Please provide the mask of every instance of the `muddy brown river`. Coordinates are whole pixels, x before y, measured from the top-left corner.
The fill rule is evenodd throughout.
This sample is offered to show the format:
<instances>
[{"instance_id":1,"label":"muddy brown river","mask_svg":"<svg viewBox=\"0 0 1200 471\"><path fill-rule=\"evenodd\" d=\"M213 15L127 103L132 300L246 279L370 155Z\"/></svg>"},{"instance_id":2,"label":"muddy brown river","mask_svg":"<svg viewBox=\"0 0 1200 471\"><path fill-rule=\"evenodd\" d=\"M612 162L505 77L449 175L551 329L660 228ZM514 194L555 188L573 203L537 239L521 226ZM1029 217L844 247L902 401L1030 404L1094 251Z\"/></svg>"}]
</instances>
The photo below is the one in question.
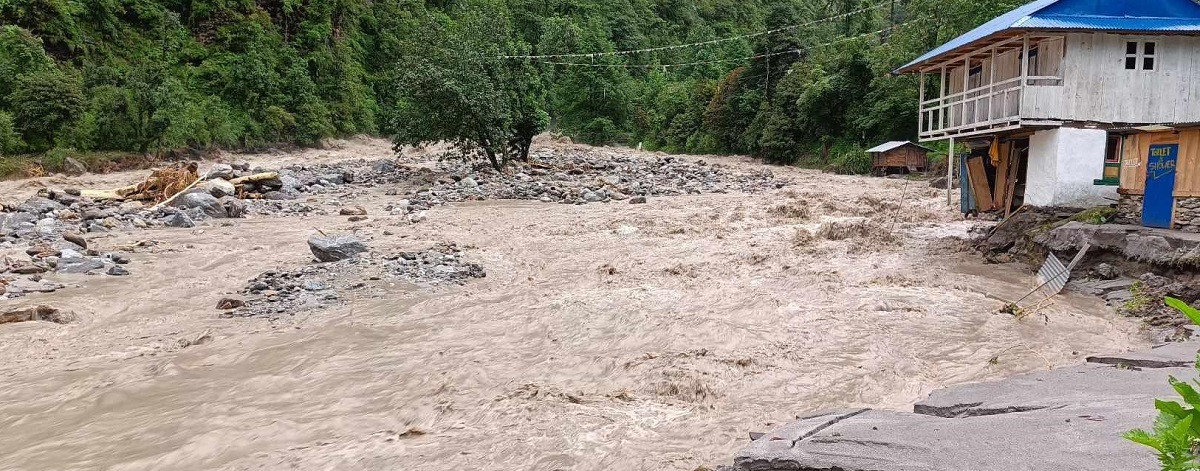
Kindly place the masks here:
<instances>
[{"instance_id":1,"label":"muddy brown river","mask_svg":"<svg viewBox=\"0 0 1200 471\"><path fill-rule=\"evenodd\" d=\"M77 312L81 321L64 325L34 322L0 325L0 470L295 469L441 470L454 469L605 470L694 470L726 463L752 431L765 431L796 416L824 409L854 407L905 409L935 388L1082 362L1086 355L1144 348L1148 339L1136 321L1116 316L1096 298L1067 293L1023 320L997 313L1007 299L1020 298L1033 284L1030 269L1020 265L985 265L944 238L965 235L971 226L945 205L944 195L920 183L778 168L796 184L764 194L722 194L653 198L645 206L625 203L570 205L509 201L461 203L433 209L419 225L385 215L386 186L342 198L367 209L372 219L349 223L345 217L262 217L176 229L117 232L91 241L104 250L145 239L159 244L132 254L131 277L54 276L78 287L1 302L7 305L50 304ZM281 317L222 319L213 305L262 271L312 264L305 239L317 231L356 231L375 252L424 249L439 242L456 242L488 275L463 286L424 287L373 279L372 295L349 298L344 306ZM362 138L331 149L249 157L259 163L389 156L387 142ZM846 236L806 236L830 221L866 221L884 232ZM135 181L147 172L48 180L52 184L99 184ZM793 217L775 207L802 199L815 209L810 218ZM32 182L0 183L5 196L33 193ZM708 157L709 161L752 168L747 159Z\"/></svg>"}]
</instances>

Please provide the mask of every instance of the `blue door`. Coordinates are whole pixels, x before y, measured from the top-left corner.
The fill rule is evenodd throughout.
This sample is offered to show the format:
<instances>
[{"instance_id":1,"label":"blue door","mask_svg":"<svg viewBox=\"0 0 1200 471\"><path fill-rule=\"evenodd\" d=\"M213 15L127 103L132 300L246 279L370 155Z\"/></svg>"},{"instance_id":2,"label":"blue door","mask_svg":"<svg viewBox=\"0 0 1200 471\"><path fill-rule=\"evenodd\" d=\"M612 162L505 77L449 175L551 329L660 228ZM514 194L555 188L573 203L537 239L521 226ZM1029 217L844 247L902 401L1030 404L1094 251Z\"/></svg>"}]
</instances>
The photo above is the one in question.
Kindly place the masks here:
<instances>
[{"instance_id":1,"label":"blue door","mask_svg":"<svg viewBox=\"0 0 1200 471\"><path fill-rule=\"evenodd\" d=\"M1174 201L1174 192L1176 173L1176 166L1179 148L1179 144L1150 145L1147 163L1147 176L1145 186L1142 224L1149 227L1170 228L1172 221Z\"/></svg>"}]
</instances>

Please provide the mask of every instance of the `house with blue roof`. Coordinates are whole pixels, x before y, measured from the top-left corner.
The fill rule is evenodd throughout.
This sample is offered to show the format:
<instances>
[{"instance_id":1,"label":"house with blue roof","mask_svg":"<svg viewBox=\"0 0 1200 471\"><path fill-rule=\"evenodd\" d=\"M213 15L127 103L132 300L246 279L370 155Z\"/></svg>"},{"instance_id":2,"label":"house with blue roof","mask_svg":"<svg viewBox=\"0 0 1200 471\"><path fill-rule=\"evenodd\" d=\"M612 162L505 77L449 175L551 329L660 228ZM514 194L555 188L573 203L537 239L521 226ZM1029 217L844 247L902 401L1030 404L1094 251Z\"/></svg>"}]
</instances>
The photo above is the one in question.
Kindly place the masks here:
<instances>
[{"instance_id":1,"label":"house with blue roof","mask_svg":"<svg viewBox=\"0 0 1200 471\"><path fill-rule=\"evenodd\" d=\"M1011 210L1021 205L1086 207L1117 202L1127 222L1200 231L1200 88L1200 0L1036 0L1000 16L936 48L897 69L894 73L920 75L919 137L921 141L953 140L970 145L972 152L962 166L978 210Z\"/></svg>"}]
</instances>

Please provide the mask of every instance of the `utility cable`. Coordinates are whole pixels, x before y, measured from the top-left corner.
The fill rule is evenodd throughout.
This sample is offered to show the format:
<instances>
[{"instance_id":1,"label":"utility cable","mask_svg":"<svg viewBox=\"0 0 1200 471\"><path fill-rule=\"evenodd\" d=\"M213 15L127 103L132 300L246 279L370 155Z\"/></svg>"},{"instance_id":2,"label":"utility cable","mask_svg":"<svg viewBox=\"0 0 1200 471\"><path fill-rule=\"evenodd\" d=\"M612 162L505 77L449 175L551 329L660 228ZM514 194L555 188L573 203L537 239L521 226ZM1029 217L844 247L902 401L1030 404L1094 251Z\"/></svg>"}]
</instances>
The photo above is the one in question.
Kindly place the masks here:
<instances>
[{"instance_id":1,"label":"utility cable","mask_svg":"<svg viewBox=\"0 0 1200 471\"><path fill-rule=\"evenodd\" d=\"M631 50L589 53L545 54L527 55L505 55L499 57L505 59L552 59L575 58L591 58L609 56L629 55L711 45L726 42L772 34L834 21L882 8L888 6L888 3L882 3L849 12L819 19L800 24L787 26L758 32L728 37L705 41L674 45Z\"/></svg>"}]
</instances>

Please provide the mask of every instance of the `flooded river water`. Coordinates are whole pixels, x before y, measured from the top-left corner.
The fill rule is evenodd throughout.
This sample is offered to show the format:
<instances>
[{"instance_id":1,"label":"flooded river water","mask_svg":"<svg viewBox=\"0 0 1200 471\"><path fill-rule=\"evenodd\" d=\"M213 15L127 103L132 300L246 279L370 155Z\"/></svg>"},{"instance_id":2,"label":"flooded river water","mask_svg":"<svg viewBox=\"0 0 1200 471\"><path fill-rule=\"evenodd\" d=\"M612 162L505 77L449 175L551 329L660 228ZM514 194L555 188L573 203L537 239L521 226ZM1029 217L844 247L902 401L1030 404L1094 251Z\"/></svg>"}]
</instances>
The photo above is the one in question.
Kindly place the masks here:
<instances>
[{"instance_id":1,"label":"flooded river water","mask_svg":"<svg viewBox=\"0 0 1200 471\"><path fill-rule=\"evenodd\" d=\"M1032 274L1021 265L985 265L941 239L968 231L940 194L919 183L778 169L797 183L762 195L724 194L654 198L646 206L619 202L581 206L508 201L458 204L432 210L422 224L403 225L383 215L357 224L335 216L249 219L194 229L162 229L98 239L103 248L151 238L159 244L135 258L129 278L63 277L82 286L2 303L41 303L74 310L82 319L74 324L27 323L0 325L0 469L371 469L691 470L726 463L748 436L809 412L842 407L907 408L934 388L1082 362L1085 355L1144 347L1146 338L1136 321L1117 317L1097 299L1069 293L1021 321L996 311L1031 288ZM317 230L357 230L374 250L422 249L438 242L456 242L488 275L463 286L429 288L382 281L340 307L271 319L218 319L215 303L264 270L310 264L306 238ZM873 230L848 236L811 235L831 221L867 221ZM390 198L377 188L348 198L378 216ZM778 208L801 200L813 210L806 218ZM386 142L365 149L385 154Z\"/></svg>"}]
</instances>

